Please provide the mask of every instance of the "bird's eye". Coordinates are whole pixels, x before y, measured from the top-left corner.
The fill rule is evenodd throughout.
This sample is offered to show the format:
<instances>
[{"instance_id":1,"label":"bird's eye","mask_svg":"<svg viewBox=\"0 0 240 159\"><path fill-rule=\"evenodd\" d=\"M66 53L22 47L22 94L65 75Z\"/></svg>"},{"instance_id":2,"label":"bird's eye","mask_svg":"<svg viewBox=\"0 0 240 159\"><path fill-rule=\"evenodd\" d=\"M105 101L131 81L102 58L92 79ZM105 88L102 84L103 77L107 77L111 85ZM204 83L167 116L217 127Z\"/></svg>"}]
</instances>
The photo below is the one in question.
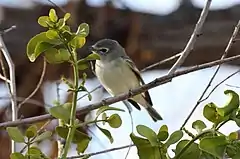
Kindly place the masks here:
<instances>
[{"instance_id":1,"label":"bird's eye","mask_svg":"<svg viewBox=\"0 0 240 159\"><path fill-rule=\"evenodd\" d=\"M108 51L108 49L106 48L102 48L98 50L102 53L107 53Z\"/></svg>"}]
</instances>

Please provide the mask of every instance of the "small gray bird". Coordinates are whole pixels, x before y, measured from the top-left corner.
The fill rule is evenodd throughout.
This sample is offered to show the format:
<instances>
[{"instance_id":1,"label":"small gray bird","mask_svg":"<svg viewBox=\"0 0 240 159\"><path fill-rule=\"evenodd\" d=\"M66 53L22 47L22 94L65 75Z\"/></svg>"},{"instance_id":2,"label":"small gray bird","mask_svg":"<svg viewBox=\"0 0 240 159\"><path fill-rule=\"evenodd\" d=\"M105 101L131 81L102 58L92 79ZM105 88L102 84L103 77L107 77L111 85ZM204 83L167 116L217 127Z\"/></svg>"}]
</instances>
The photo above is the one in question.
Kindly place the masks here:
<instances>
[{"instance_id":1,"label":"small gray bird","mask_svg":"<svg viewBox=\"0 0 240 159\"><path fill-rule=\"evenodd\" d=\"M126 93L130 90L141 86L144 82L141 76L139 71L132 60L126 55L125 50L117 41L109 39L103 39L94 44L91 48L92 52L94 52L100 55L100 60L96 60L95 67L94 69L97 77L100 81L104 88L113 96L120 95L118 94ZM127 100L131 103L131 104L139 110L142 110L138 104L142 105L147 111L154 121L161 120L163 119L156 110L152 106L152 102L149 94L150 93L146 92L135 96Z\"/></svg>"}]
</instances>

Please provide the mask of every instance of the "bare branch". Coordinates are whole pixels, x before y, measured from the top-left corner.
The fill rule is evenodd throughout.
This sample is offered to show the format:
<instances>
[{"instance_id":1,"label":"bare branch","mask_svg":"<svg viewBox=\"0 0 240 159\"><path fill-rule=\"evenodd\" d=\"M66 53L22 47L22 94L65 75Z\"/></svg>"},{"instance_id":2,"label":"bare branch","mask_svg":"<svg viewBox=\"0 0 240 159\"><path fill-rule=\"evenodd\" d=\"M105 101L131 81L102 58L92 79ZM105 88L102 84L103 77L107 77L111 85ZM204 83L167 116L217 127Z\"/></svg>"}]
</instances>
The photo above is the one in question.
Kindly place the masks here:
<instances>
[{"instance_id":1,"label":"bare branch","mask_svg":"<svg viewBox=\"0 0 240 159\"><path fill-rule=\"evenodd\" d=\"M0 36L5 34L13 30L14 29L16 29L16 26L14 25L12 26L11 27L6 29L2 31L0 31Z\"/></svg>"},{"instance_id":2,"label":"bare branch","mask_svg":"<svg viewBox=\"0 0 240 159\"><path fill-rule=\"evenodd\" d=\"M48 2L57 8L58 8L62 11L60 12L66 13L66 10L58 5L54 2L51 0L47 0Z\"/></svg>"},{"instance_id":3,"label":"bare branch","mask_svg":"<svg viewBox=\"0 0 240 159\"><path fill-rule=\"evenodd\" d=\"M0 75L0 79L1 79L6 82L9 83L11 82L9 81L11 80L7 79L7 77L6 77L1 74Z\"/></svg>"},{"instance_id":4,"label":"bare branch","mask_svg":"<svg viewBox=\"0 0 240 159\"><path fill-rule=\"evenodd\" d=\"M182 55L182 53L179 53L163 60L153 64L147 67L145 67L145 68L140 71L143 72L144 72L155 67L163 64L175 59L178 57Z\"/></svg>"},{"instance_id":5,"label":"bare branch","mask_svg":"<svg viewBox=\"0 0 240 159\"><path fill-rule=\"evenodd\" d=\"M222 60L218 60L199 65L194 66L186 69L177 71L174 73L170 75L166 75L159 78L157 78L151 82L135 89L131 89L131 93L126 93L113 97L107 98L101 101L94 104L90 104L77 109L77 112L79 115L87 113L91 111L99 108L104 105L108 105L131 98L131 97L141 93L158 86L163 84L169 82L170 79L183 75L196 71L212 67L223 63L227 63L235 60L239 60L240 59L240 55L236 55ZM47 114L38 116L35 117L27 118L15 121L0 123L0 128L4 127L21 125L33 123L46 120L48 119L52 119L55 118L50 115L50 114Z\"/></svg>"},{"instance_id":6,"label":"bare branch","mask_svg":"<svg viewBox=\"0 0 240 159\"><path fill-rule=\"evenodd\" d=\"M119 147L108 149L102 151L86 154L85 154L77 156L67 157L67 159L83 158L89 158L89 157L105 153L118 150L123 149L130 147L136 146L132 144L131 145L127 145Z\"/></svg>"},{"instance_id":7,"label":"bare branch","mask_svg":"<svg viewBox=\"0 0 240 159\"><path fill-rule=\"evenodd\" d=\"M187 122L190 118L200 103L201 103L204 96L211 85L219 70L221 66L221 64L219 64L214 73L208 84L204 90L202 94L194 107L188 116L185 120L182 126L181 125L181 129L185 126ZM234 41L234 40L237 36L238 30L239 32L240 24L240 20L239 20L234 30L232 35L224 52L221 58L222 61L227 55Z\"/></svg>"},{"instance_id":8,"label":"bare branch","mask_svg":"<svg viewBox=\"0 0 240 159\"><path fill-rule=\"evenodd\" d=\"M200 101L201 102L202 102L208 99L210 96L216 89L218 87L223 83L228 80L228 79L232 77L238 73L240 72L240 68L239 70L231 74L224 79L215 86L205 98Z\"/></svg>"},{"instance_id":9,"label":"bare branch","mask_svg":"<svg viewBox=\"0 0 240 159\"><path fill-rule=\"evenodd\" d=\"M173 73L183 64L185 60L191 52L192 51L198 37L200 36L202 28L208 14L208 13L210 6L212 0L207 0L206 4L202 11L199 19L192 34L190 39L189 40L186 46L182 52L181 52L182 54L175 64L173 66L169 71L168 74L172 74Z\"/></svg>"},{"instance_id":10,"label":"bare branch","mask_svg":"<svg viewBox=\"0 0 240 159\"><path fill-rule=\"evenodd\" d=\"M16 95L16 91L15 74L15 67L10 55L5 45L1 36L0 37L0 48L7 62L9 68L10 80L10 92L12 99L11 97L12 114L12 121L18 120L17 119L17 106ZM12 139L12 152L15 152L16 150L16 145L14 141Z\"/></svg>"},{"instance_id":11,"label":"bare branch","mask_svg":"<svg viewBox=\"0 0 240 159\"><path fill-rule=\"evenodd\" d=\"M30 95L18 105L18 111L20 109L22 105L26 103L30 98L32 98L39 89L43 81L45 74L46 70L46 66L47 64L45 58L43 60L43 69L41 75L41 76L38 83L36 87Z\"/></svg>"}]
</instances>

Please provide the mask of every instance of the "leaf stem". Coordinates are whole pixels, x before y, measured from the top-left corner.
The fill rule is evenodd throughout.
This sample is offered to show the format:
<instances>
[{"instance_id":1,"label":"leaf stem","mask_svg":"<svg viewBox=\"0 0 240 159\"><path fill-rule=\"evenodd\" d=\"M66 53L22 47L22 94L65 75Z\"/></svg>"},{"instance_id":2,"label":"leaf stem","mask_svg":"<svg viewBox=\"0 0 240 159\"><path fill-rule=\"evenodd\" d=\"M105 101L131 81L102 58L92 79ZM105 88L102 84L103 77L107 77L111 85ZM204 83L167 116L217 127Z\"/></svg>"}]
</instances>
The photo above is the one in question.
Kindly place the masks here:
<instances>
[{"instance_id":1,"label":"leaf stem","mask_svg":"<svg viewBox=\"0 0 240 159\"><path fill-rule=\"evenodd\" d=\"M179 159L183 154L191 145L193 142L197 140L204 135L208 133L214 133L214 131L210 129L211 130L207 130L200 133L186 144L182 150L173 158L175 159Z\"/></svg>"},{"instance_id":2,"label":"leaf stem","mask_svg":"<svg viewBox=\"0 0 240 159\"><path fill-rule=\"evenodd\" d=\"M61 155L61 159L65 159L67 158L67 154L71 144L76 128L75 122L76 116L77 99L78 93L78 81L79 75L77 61L77 56L76 52L71 50L67 44L66 47L70 53L71 54L73 55L73 64L74 82L74 89L73 94L72 105L70 117L69 130L67 137L65 146L63 150L63 154Z\"/></svg>"}]
</instances>

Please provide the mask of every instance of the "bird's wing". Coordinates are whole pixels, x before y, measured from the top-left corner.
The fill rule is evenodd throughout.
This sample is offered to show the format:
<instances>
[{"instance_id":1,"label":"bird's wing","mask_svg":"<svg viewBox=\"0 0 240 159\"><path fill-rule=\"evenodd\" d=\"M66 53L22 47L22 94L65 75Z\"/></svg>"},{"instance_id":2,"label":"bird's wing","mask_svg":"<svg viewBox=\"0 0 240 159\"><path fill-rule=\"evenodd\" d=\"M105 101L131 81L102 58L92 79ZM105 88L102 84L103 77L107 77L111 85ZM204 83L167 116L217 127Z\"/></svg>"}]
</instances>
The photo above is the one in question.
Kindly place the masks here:
<instances>
[{"instance_id":1,"label":"bird's wing","mask_svg":"<svg viewBox=\"0 0 240 159\"><path fill-rule=\"evenodd\" d=\"M144 80L142 78L138 69L132 60L127 56L122 56L122 57L127 63L133 71L137 77L140 81L139 82L143 85L145 84ZM148 91L147 91L143 93L143 96L147 102L151 105L153 105L152 102L151 98Z\"/></svg>"}]
</instances>

